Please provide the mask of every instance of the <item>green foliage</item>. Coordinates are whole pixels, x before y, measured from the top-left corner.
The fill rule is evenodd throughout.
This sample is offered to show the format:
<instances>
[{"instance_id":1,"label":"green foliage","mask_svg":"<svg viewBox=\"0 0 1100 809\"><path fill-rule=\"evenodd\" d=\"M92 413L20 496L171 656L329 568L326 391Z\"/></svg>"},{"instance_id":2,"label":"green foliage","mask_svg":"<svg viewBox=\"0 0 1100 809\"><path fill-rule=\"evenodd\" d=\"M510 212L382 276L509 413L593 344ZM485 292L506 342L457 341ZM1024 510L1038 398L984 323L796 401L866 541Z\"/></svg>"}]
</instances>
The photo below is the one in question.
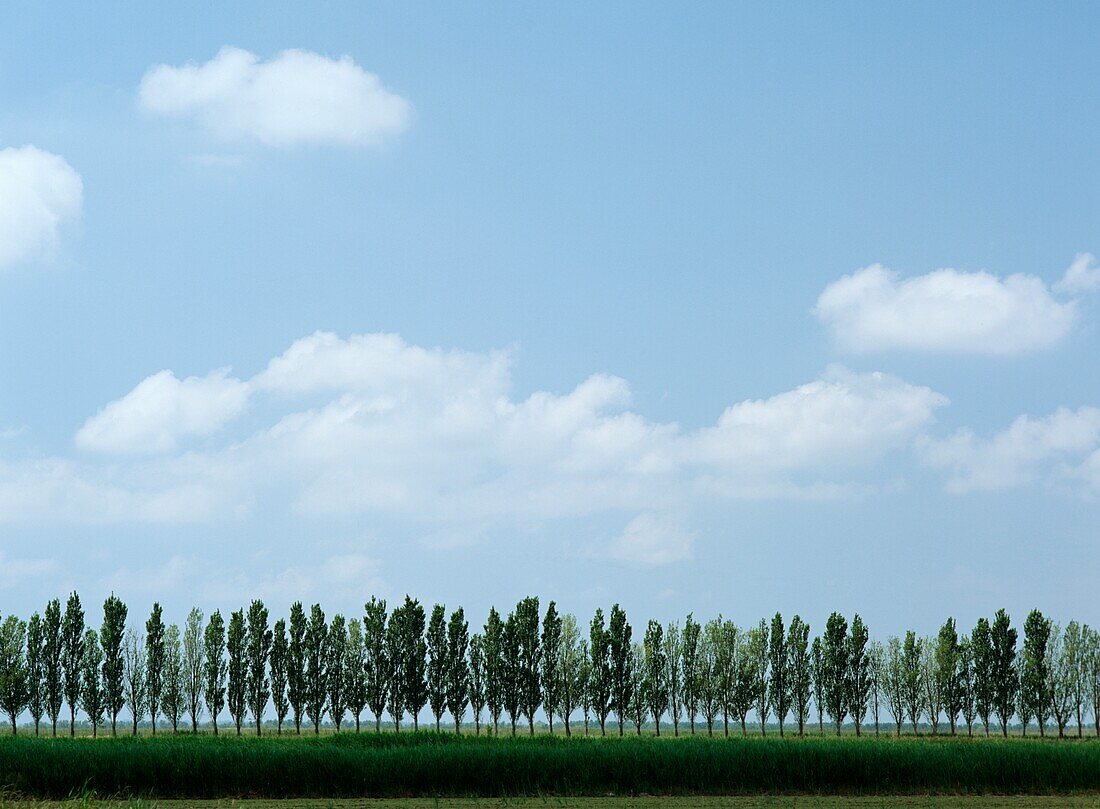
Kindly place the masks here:
<instances>
[{"instance_id":1,"label":"green foliage","mask_svg":"<svg viewBox=\"0 0 1100 809\"><path fill-rule=\"evenodd\" d=\"M641 679L642 699L645 709L653 719L659 737L662 717L668 709L669 703L668 681L667 676L668 660L664 646L664 630L659 622L651 619L648 623L643 643L643 670Z\"/></svg>"},{"instance_id":2,"label":"green foliage","mask_svg":"<svg viewBox=\"0 0 1100 809\"><path fill-rule=\"evenodd\" d=\"M204 698L207 709L211 717L214 733L218 733L217 718L225 704L228 667L224 658L226 646L225 625L219 610L214 610L204 633Z\"/></svg>"},{"instance_id":3,"label":"green foliage","mask_svg":"<svg viewBox=\"0 0 1100 809\"><path fill-rule=\"evenodd\" d=\"M281 735L284 722L290 708L288 696L288 655L289 647L285 619L280 619L275 622L273 629L270 658L270 677L272 701L276 712L277 734Z\"/></svg>"},{"instance_id":4,"label":"green foliage","mask_svg":"<svg viewBox=\"0 0 1100 809\"><path fill-rule=\"evenodd\" d=\"M869 636L868 629L857 613L853 618L848 643L847 707L855 725L857 736L861 734L861 726L866 714L872 683L871 663L867 647Z\"/></svg>"},{"instance_id":5,"label":"green foliage","mask_svg":"<svg viewBox=\"0 0 1100 809\"><path fill-rule=\"evenodd\" d=\"M9 715L13 736L16 732L16 718L26 707L29 700L28 670L25 652L26 623L15 616L9 614L0 625L0 707Z\"/></svg>"},{"instance_id":6,"label":"green foliage","mask_svg":"<svg viewBox=\"0 0 1100 809\"><path fill-rule=\"evenodd\" d=\"M45 670L44 629L41 617L36 611L31 616L27 624L26 653L28 691L28 709L34 722L35 736L39 734L40 722L45 710Z\"/></svg>"},{"instance_id":7,"label":"green foliage","mask_svg":"<svg viewBox=\"0 0 1100 809\"><path fill-rule=\"evenodd\" d=\"M163 677L162 708L164 714L171 724L174 733L178 731L179 721L185 710L187 702L186 680L179 627L174 623L166 628L164 639L165 651L165 661Z\"/></svg>"},{"instance_id":8,"label":"green foliage","mask_svg":"<svg viewBox=\"0 0 1100 809\"><path fill-rule=\"evenodd\" d=\"M185 675L187 702L187 710L191 717L192 732L197 732L199 715L201 715L204 678L203 614L201 610L193 607L189 612L185 624L183 639L183 663Z\"/></svg>"},{"instance_id":9,"label":"green foliage","mask_svg":"<svg viewBox=\"0 0 1100 809\"><path fill-rule=\"evenodd\" d=\"M294 713L295 732L300 735L306 697L306 659L305 638L307 622L302 602L295 602L290 609L287 660L287 687L288 701Z\"/></svg>"},{"instance_id":10,"label":"green foliage","mask_svg":"<svg viewBox=\"0 0 1100 809\"><path fill-rule=\"evenodd\" d=\"M768 653L770 671L769 698L780 727L780 736L784 731L784 723L791 706L791 698L790 675L788 661L789 653L788 638L785 632L782 616L778 611L771 620Z\"/></svg>"},{"instance_id":11,"label":"green foliage","mask_svg":"<svg viewBox=\"0 0 1100 809\"><path fill-rule=\"evenodd\" d=\"M428 622L425 640L427 649L427 681L429 705L435 718L435 729L439 732L441 717L446 707L446 682L448 666L447 655L447 642L445 605L435 604Z\"/></svg>"},{"instance_id":12,"label":"green foliage","mask_svg":"<svg viewBox=\"0 0 1100 809\"><path fill-rule=\"evenodd\" d=\"M808 708L811 691L811 663L809 649L809 625L801 619L799 615L795 615L788 630L787 649L787 678L791 704L797 724L799 737L804 734L805 723L808 719Z\"/></svg>"},{"instance_id":13,"label":"green foliage","mask_svg":"<svg viewBox=\"0 0 1100 809\"><path fill-rule=\"evenodd\" d=\"M469 697L470 664L468 659L469 643L469 627L463 610L460 606L452 613L448 622L447 637L447 656L446 697L447 707L454 719L456 733L461 732L461 725Z\"/></svg>"},{"instance_id":14,"label":"green foliage","mask_svg":"<svg viewBox=\"0 0 1100 809\"><path fill-rule=\"evenodd\" d=\"M631 680L630 676L632 640L632 630L624 611L619 605L614 604L611 611L608 633L611 687L611 706L616 715L619 728L619 736L623 735L623 725L628 713L631 694Z\"/></svg>"},{"instance_id":15,"label":"green foliage","mask_svg":"<svg viewBox=\"0 0 1100 809\"><path fill-rule=\"evenodd\" d=\"M156 734L157 720L164 683L165 655L165 629L161 606L154 601L149 619L146 622L146 664L147 668L146 683L147 703L151 717L153 734Z\"/></svg>"},{"instance_id":16,"label":"green foliage","mask_svg":"<svg viewBox=\"0 0 1100 809\"><path fill-rule=\"evenodd\" d=\"M963 708L964 686L960 664L961 649L954 619L949 617L939 631L935 644L935 676L944 711L947 716L951 733L955 733L958 717Z\"/></svg>"},{"instance_id":17,"label":"green foliage","mask_svg":"<svg viewBox=\"0 0 1100 809\"><path fill-rule=\"evenodd\" d=\"M303 647L305 660L304 689L304 712L314 726L315 735L319 734L319 730L328 696L327 685L329 635L325 615L319 604L314 604L311 608L309 620L306 627Z\"/></svg>"},{"instance_id":18,"label":"green foliage","mask_svg":"<svg viewBox=\"0 0 1100 809\"><path fill-rule=\"evenodd\" d=\"M828 619L822 644L823 664L823 686L825 707L833 721L838 735L848 709L850 649L847 636L848 626L847 621L839 613L833 612Z\"/></svg>"},{"instance_id":19,"label":"green foliage","mask_svg":"<svg viewBox=\"0 0 1100 809\"><path fill-rule=\"evenodd\" d=\"M348 622L347 639L343 668L345 704L354 717L356 733L360 730L362 713L366 706L367 698L366 667L366 651L361 622L354 618ZM272 669L274 673L274 646L273 644Z\"/></svg>"},{"instance_id":20,"label":"green foliage","mask_svg":"<svg viewBox=\"0 0 1100 809\"><path fill-rule=\"evenodd\" d=\"M330 625L326 650L326 676L327 706L330 718L335 726L336 732L340 730L347 707L345 669L347 650L347 633L345 620L342 615L338 614L333 617Z\"/></svg>"},{"instance_id":21,"label":"green foliage","mask_svg":"<svg viewBox=\"0 0 1100 809\"><path fill-rule=\"evenodd\" d=\"M551 600L542 624L540 678L542 691L541 700L545 710L551 732L553 732L553 717L560 713L563 683L561 668L562 644L562 619L558 614L555 602Z\"/></svg>"},{"instance_id":22,"label":"green foliage","mask_svg":"<svg viewBox=\"0 0 1100 809\"><path fill-rule=\"evenodd\" d=\"M243 609L231 613L226 636L227 664L227 706L234 723L237 735L240 735L247 705L248 663L246 654L247 634L244 612Z\"/></svg>"},{"instance_id":23,"label":"green foliage","mask_svg":"<svg viewBox=\"0 0 1100 809\"><path fill-rule=\"evenodd\" d=\"M683 703L690 727L690 731L694 736L695 730L695 722L699 712L701 684L698 659L700 638L700 624L693 619L693 614L689 613L685 621L681 653L681 666L683 681Z\"/></svg>"},{"instance_id":24,"label":"green foliage","mask_svg":"<svg viewBox=\"0 0 1100 809\"><path fill-rule=\"evenodd\" d=\"M62 620L59 599L52 599L46 606L43 622L43 658L45 705L45 711L51 722L53 736L56 736L58 718L60 713L63 692L62 639Z\"/></svg>"},{"instance_id":25,"label":"green foliage","mask_svg":"<svg viewBox=\"0 0 1100 809\"><path fill-rule=\"evenodd\" d=\"M122 647L128 610L120 598L113 594L105 600L103 607L104 616L99 639L104 656L102 673L104 697L104 710L110 720L112 735L117 733L117 718L124 704L124 663Z\"/></svg>"},{"instance_id":26,"label":"green foliage","mask_svg":"<svg viewBox=\"0 0 1100 809\"><path fill-rule=\"evenodd\" d=\"M252 600L247 617L247 631L245 653L245 686L246 702L254 717L257 736L261 731L261 719L270 697L270 685L267 674L268 664L272 642L272 635L268 621L269 612L261 600Z\"/></svg>"},{"instance_id":27,"label":"green foliage","mask_svg":"<svg viewBox=\"0 0 1100 809\"><path fill-rule=\"evenodd\" d=\"M993 690L993 706L1002 728L1002 735L1007 736L1008 723L1015 712L1019 689L1019 684L1016 662L1017 631L1011 627L1009 618L1005 610L999 609L996 614L991 629L992 651L992 665L991 678Z\"/></svg>"},{"instance_id":28,"label":"green foliage","mask_svg":"<svg viewBox=\"0 0 1100 809\"><path fill-rule=\"evenodd\" d=\"M516 608L516 675L518 683L520 713L528 718L530 734L534 735L534 726L535 714L542 702L542 693L540 679L542 652L540 633L540 611L538 598L529 596L520 601Z\"/></svg>"},{"instance_id":29,"label":"green foliage","mask_svg":"<svg viewBox=\"0 0 1100 809\"><path fill-rule=\"evenodd\" d=\"M470 638L469 650L468 700L472 711L475 725L475 734L480 734L482 712L486 705L486 674L483 635L476 633Z\"/></svg>"},{"instance_id":30,"label":"green foliage","mask_svg":"<svg viewBox=\"0 0 1100 809\"><path fill-rule=\"evenodd\" d=\"M365 659L365 678L366 704L375 717L376 730L380 730L382 714L385 709L390 687L391 675L391 665L388 657L386 643L387 611L386 602L373 597L365 606L363 625Z\"/></svg>"},{"instance_id":31,"label":"green foliage","mask_svg":"<svg viewBox=\"0 0 1100 809\"><path fill-rule=\"evenodd\" d=\"M994 653L991 628L987 618L979 618L971 635L971 651L973 660L975 684L974 697L976 714L983 722L985 733L988 737L990 730L990 719L993 709L995 694L993 679Z\"/></svg>"},{"instance_id":32,"label":"green foliage","mask_svg":"<svg viewBox=\"0 0 1100 809\"><path fill-rule=\"evenodd\" d=\"M1053 697L1048 652L1051 637L1052 623L1038 610L1032 610L1027 617L1024 626L1024 640L1020 670L1020 704L1038 721L1040 734L1044 736L1046 723L1051 711L1051 702Z\"/></svg>"},{"instance_id":33,"label":"green foliage","mask_svg":"<svg viewBox=\"0 0 1100 809\"><path fill-rule=\"evenodd\" d=\"M503 655L503 623L496 608L491 608L485 625L482 645L485 670L485 699L494 734L499 734L499 720L504 706L504 685L506 673Z\"/></svg>"},{"instance_id":34,"label":"green foliage","mask_svg":"<svg viewBox=\"0 0 1100 809\"><path fill-rule=\"evenodd\" d=\"M606 720L612 708L612 682L609 632L605 625L604 615L601 608L597 608L590 624L589 641L589 653L590 657L588 698L600 727L601 736L606 735Z\"/></svg>"},{"instance_id":35,"label":"green foliage","mask_svg":"<svg viewBox=\"0 0 1100 809\"><path fill-rule=\"evenodd\" d=\"M84 612L78 595L74 590L69 596L61 626L61 664L64 677L64 692L66 701L70 709L70 736L75 735L75 716L81 693L81 677L84 647Z\"/></svg>"}]
</instances>

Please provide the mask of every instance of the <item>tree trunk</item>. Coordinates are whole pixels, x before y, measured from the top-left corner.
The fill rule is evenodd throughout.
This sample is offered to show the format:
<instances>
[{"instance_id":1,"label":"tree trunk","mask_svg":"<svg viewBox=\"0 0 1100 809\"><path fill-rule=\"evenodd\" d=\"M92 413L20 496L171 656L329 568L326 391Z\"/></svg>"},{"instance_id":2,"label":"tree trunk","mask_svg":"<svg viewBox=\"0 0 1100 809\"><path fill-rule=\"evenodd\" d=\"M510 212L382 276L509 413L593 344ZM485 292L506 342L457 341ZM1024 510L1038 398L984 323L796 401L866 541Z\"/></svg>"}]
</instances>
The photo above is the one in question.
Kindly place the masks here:
<instances>
[{"instance_id":1,"label":"tree trunk","mask_svg":"<svg viewBox=\"0 0 1100 809\"><path fill-rule=\"evenodd\" d=\"M355 719L355 732L360 734L360 714L356 712Z\"/></svg>"},{"instance_id":2,"label":"tree trunk","mask_svg":"<svg viewBox=\"0 0 1100 809\"><path fill-rule=\"evenodd\" d=\"M729 737L728 719L728 715L723 714L723 718L724 732L725 737Z\"/></svg>"},{"instance_id":3,"label":"tree trunk","mask_svg":"<svg viewBox=\"0 0 1100 809\"><path fill-rule=\"evenodd\" d=\"M213 733L216 737L218 735L218 731L217 716L215 713L212 717Z\"/></svg>"},{"instance_id":4,"label":"tree trunk","mask_svg":"<svg viewBox=\"0 0 1100 809\"><path fill-rule=\"evenodd\" d=\"M10 714L12 733L13 736L17 735L16 716L15 712Z\"/></svg>"},{"instance_id":5,"label":"tree trunk","mask_svg":"<svg viewBox=\"0 0 1100 809\"><path fill-rule=\"evenodd\" d=\"M565 733L567 737L571 736L570 718L568 714L565 714L563 718L564 725L565 729Z\"/></svg>"},{"instance_id":6,"label":"tree trunk","mask_svg":"<svg viewBox=\"0 0 1100 809\"><path fill-rule=\"evenodd\" d=\"M551 711L547 711L548 723L549 732L552 736L554 732L553 727L553 714Z\"/></svg>"},{"instance_id":7,"label":"tree trunk","mask_svg":"<svg viewBox=\"0 0 1100 809\"><path fill-rule=\"evenodd\" d=\"M655 720L656 736L660 738L660 717L655 715Z\"/></svg>"},{"instance_id":8,"label":"tree trunk","mask_svg":"<svg viewBox=\"0 0 1100 809\"><path fill-rule=\"evenodd\" d=\"M75 737L75 707L70 704L70 737Z\"/></svg>"},{"instance_id":9,"label":"tree trunk","mask_svg":"<svg viewBox=\"0 0 1100 809\"><path fill-rule=\"evenodd\" d=\"M258 714L255 718L256 732L258 738L261 734L261 721L262 717Z\"/></svg>"}]
</instances>

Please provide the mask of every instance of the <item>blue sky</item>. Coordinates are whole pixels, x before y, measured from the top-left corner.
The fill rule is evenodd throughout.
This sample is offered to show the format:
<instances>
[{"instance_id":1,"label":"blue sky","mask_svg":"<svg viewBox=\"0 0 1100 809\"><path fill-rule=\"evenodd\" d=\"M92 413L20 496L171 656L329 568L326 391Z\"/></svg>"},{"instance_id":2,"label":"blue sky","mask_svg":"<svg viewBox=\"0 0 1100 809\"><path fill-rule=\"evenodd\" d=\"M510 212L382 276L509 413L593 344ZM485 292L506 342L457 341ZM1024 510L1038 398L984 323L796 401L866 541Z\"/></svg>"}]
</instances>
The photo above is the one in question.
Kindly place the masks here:
<instances>
[{"instance_id":1,"label":"blue sky","mask_svg":"<svg viewBox=\"0 0 1100 809\"><path fill-rule=\"evenodd\" d=\"M277 606L297 596L353 613L371 592L465 604L477 613L534 591L581 615L617 599L640 617L722 612L746 623L779 609L820 623L830 610L860 611L875 631L933 630L949 611L967 623L1002 606L1097 622L1086 599L1100 555L1100 376L1096 373L1100 236L1100 93L1094 80L1096 10L1084 4L1053 7L637 5L474 6L327 4L322 8L242 3L212 13L189 5L9 6L0 63L0 165L0 339L0 505L2 610L25 612L72 586L96 600L113 587L138 608L159 597L179 619L192 601L229 608L259 593Z\"/></svg>"}]
</instances>

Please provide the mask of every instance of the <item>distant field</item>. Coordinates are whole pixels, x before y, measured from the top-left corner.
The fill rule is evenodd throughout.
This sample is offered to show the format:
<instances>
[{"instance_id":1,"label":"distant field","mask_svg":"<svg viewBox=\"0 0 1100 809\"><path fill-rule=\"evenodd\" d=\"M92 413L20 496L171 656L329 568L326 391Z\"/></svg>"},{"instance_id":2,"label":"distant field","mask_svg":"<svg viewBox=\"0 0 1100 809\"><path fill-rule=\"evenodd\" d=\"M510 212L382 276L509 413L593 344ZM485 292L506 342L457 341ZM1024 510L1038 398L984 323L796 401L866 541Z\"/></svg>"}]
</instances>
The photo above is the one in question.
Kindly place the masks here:
<instances>
[{"instance_id":1,"label":"distant field","mask_svg":"<svg viewBox=\"0 0 1100 809\"><path fill-rule=\"evenodd\" d=\"M422 732L395 734L347 734L300 738L167 736L111 739L6 737L0 740L0 788L10 795L62 799L81 794L183 798L263 797L292 798L476 796L486 798L509 796L752 795L784 793L839 794L1047 794L1100 793L1100 743L1032 740L769 738L734 739L572 738L543 736L493 739Z\"/></svg>"}]
</instances>

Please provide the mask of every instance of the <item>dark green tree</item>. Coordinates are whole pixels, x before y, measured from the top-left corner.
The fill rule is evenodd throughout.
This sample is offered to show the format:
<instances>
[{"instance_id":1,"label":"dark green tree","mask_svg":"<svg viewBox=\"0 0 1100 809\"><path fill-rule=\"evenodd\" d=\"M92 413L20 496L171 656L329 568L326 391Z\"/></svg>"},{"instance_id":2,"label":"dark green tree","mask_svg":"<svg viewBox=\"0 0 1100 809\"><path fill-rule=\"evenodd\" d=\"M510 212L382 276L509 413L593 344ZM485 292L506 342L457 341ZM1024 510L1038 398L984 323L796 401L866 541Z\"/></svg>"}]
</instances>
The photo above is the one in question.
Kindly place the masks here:
<instances>
[{"instance_id":1,"label":"dark green tree","mask_svg":"<svg viewBox=\"0 0 1100 809\"><path fill-rule=\"evenodd\" d=\"M272 701L276 711L277 735L281 735L282 727L290 707L287 690L288 684L288 641L286 629L286 623L284 619L279 619L275 622L272 634L270 661L270 676Z\"/></svg>"},{"instance_id":2,"label":"dark green tree","mask_svg":"<svg viewBox=\"0 0 1100 809\"><path fill-rule=\"evenodd\" d=\"M955 735L958 716L963 706L963 683L960 678L960 645L954 618L948 618L940 629L936 639L935 658L935 675L938 682L937 689L940 695L944 711L947 716L951 735Z\"/></svg>"},{"instance_id":3,"label":"dark green tree","mask_svg":"<svg viewBox=\"0 0 1100 809\"><path fill-rule=\"evenodd\" d=\"M525 597L516 607L516 621L518 653L516 675L517 674L521 713L528 719L530 735L534 735L534 717L541 704L542 689L539 676L540 672L542 653L540 633L540 616L539 601L537 597Z\"/></svg>"},{"instance_id":4,"label":"dark green tree","mask_svg":"<svg viewBox=\"0 0 1100 809\"><path fill-rule=\"evenodd\" d=\"M519 659L520 655L517 619L514 612L510 612L503 625L501 649L502 653L502 693L504 710L508 713L511 726L512 735L516 736L516 728L519 717L521 702L519 667Z\"/></svg>"},{"instance_id":5,"label":"dark green tree","mask_svg":"<svg viewBox=\"0 0 1100 809\"><path fill-rule=\"evenodd\" d=\"M228 709L234 721L237 735L240 736L247 706L248 690L248 681L247 632L244 609L232 612L227 630L227 697Z\"/></svg>"},{"instance_id":6,"label":"dark green tree","mask_svg":"<svg viewBox=\"0 0 1100 809\"><path fill-rule=\"evenodd\" d=\"M287 658L287 689L288 701L294 713L295 733L300 735L306 697L306 657L305 640L307 621L302 603L295 601L290 610Z\"/></svg>"},{"instance_id":7,"label":"dark green tree","mask_svg":"<svg viewBox=\"0 0 1100 809\"><path fill-rule=\"evenodd\" d=\"M602 609L597 608L591 623L589 638L591 663L589 671L589 694L592 709L600 725L601 736L606 735L606 721L612 706L612 674L609 632L606 627Z\"/></svg>"},{"instance_id":8,"label":"dark green tree","mask_svg":"<svg viewBox=\"0 0 1100 809\"><path fill-rule=\"evenodd\" d=\"M272 643L272 632L269 626L269 612L261 600L253 600L250 605L247 617L246 658L245 662L246 672L245 682L246 702L254 717L257 736L261 735L262 718L270 697L270 683L267 673Z\"/></svg>"},{"instance_id":9,"label":"dark green tree","mask_svg":"<svg viewBox=\"0 0 1100 809\"><path fill-rule=\"evenodd\" d=\"M912 723L914 734L918 733L918 725L923 708L923 675L921 663L923 648L923 641L917 638L915 632L908 631L902 648L901 667L901 681L903 701Z\"/></svg>"},{"instance_id":10,"label":"dark green tree","mask_svg":"<svg viewBox=\"0 0 1100 809\"><path fill-rule=\"evenodd\" d=\"M1037 609L1031 611L1025 620L1024 629L1024 639L1020 669L1020 702L1037 721L1041 737L1045 734L1045 725L1050 715L1053 697L1052 680L1048 653L1051 635L1052 623ZM1025 734L1027 727L1025 722L1022 727Z\"/></svg>"},{"instance_id":11,"label":"dark green tree","mask_svg":"<svg viewBox=\"0 0 1100 809\"><path fill-rule=\"evenodd\" d=\"M181 647L181 637L178 625L172 624L166 628L164 637L165 649L165 665L163 674L162 711L171 724L173 734L177 733L179 721L184 712L187 700L186 678Z\"/></svg>"},{"instance_id":12,"label":"dark green tree","mask_svg":"<svg viewBox=\"0 0 1100 809\"><path fill-rule=\"evenodd\" d=\"M345 668L347 649L347 634L345 618L338 614L333 617L330 625L327 652L328 657L327 670L328 711L337 733L340 731L344 715L347 709L347 702L344 687L346 683L345 676Z\"/></svg>"},{"instance_id":13,"label":"dark green tree","mask_svg":"<svg viewBox=\"0 0 1100 809\"><path fill-rule=\"evenodd\" d=\"M993 706L1001 726L1003 736L1007 736L1008 723L1015 712L1019 688L1016 660L1017 630L1013 628L1005 610L999 609L996 614L991 629L991 635L993 654L992 660Z\"/></svg>"},{"instance_id":14,"label":"dark green tree","mask_svg":"<svg viewBox=\"0 0 1100 809\"><path fill-rule=\"evenodd\" d=\"M124 704L124 673L123 642L128 611L126 605L112 593L105 601L103 607L104 616L99 639L103 655L103 699L105 712L110 721L112 737L117 735L117 718Z\"/></svg>"},{"instance_id":15,"label":"dark green tree","mask_svg":"<svg viewBox=\"0 0 1100 809\"><path fill-rule=\"evenodd\" d=\"M405 604L401 607L403 614L401 622L402 632L403 653L398 659L402 667L402 697L405 709L412 715L415 732L419 727L419 716L428 700L426 673L425 611L419 601L406 596Z\"/></svg>"},{"instance_id":16,"label":"dark green tree","mask_svg":"<svg viewBox=\"0 0 1100 809\"><path fill-rule=\"evenodd\" d=\"M435 719L435 730L439 733L441 717L446 707L446 695L447 675L449 666L447 658L447 639L445 607L436 603L432 610L426 633L427 655L428 655L427 676L429 703Z\"/></svg>"},{"instance_id":17,"label":"dark green tree","mask_svg":"<svg viewBox=\"0 0 1100 809\"><path fill-rule=\"evenodd\" d=\"M479 735L482 711L486 708L486 673L483 635L476 633L471 636L469 644L469 685L468 698L475 725L475 735Z\"/></svg>"},{"instance_id":18,"label":"dark green tree","mask_svg":"<svg viewBox=\"0 0 1100 809\"><path fill-rule=\"evenodd\" d=\"M826 675L824 650L820 637L815 637L811 647L810 656L810 671L814 702L818 719L819 734L823 735L823 717L826 697L825 692Z\"/></svg>"},{"instance_id":19,"label":"dark green tree","mask_svg":"<svg viewBox=\"0 0 1100 809\"><path fill-rule=\"evenodd\" d=\"M691 735L695 735L696 730L695 726L700 704L700 678L698 657L700 636L700 624L693 619L693 614L689 613L685 621L681 654L682 688L684 709L689 721Z\"/></svg>"},{"instance_id":20,"label":"dark green tree","mask_svg":"<svg viewBox=\"0 0 1100 809\"><path fill-rule=\"evenodd\" d=\"M982 719L986 737L990 732L990 717L993 711L995 695L993 671L994 667L994 653L991 628L987 618L979 618L971 634L971 651L973 656L975 713Z\"/></svg>"},{"instance_id":21,"label":"dark green tree","mask_svg":"<svg viewBox=\"0 0 1100 809\"><path fill-rule=\"evenodd\" d=\"M550 734L553 734L553 717L560 709L563 689L561 664L562 650L562 620L557 611L555 601L550 601L546 614L543 619L541 642L541 666L540 677L542 688L542 703L547 717Z\"/></svg>"},{"instance_id":22,"label":"dark green tree","mask_svg":"<svg viewBox=\"0 0 1100 809\"><path fill-rule=\"evenodd\" d=\"M492 606L484 626L483 647L485 674L485 698L494 735L499 737L499 722L504 704L504 693L505 669L503 641L504 625L497 610Z\"/></svg>"},{"instance_id":23,"label":"dark green tree","mask_svg":"<svg viewBox=\"0 0 1100 809\"><path fill-rule=\"evenodd\" d=\"M866 715L873 682L871 663L867 646L869 639L868 629L857 612L853 617L850 634L848 638L848 674L847 693L848 710L855 725L856 735L861 736L861 726Z\"/></svg>"},{"instance_id":24,"label":"dark green tree","mask_svg":"<svg viewBox=\"0 0 1100 809\"><path fill-rule=\"evenodd\" d=\"M39 736L40 722L46 706L44 630L40 615L36 612L31 615L27 625L27 644L26 655L28 679L28 709L34 723L35 735Z\"/></svg>"},{"instance_id":25,"label":"dark green tree","mask_svg":"<svg viewBox=\"0 0 1100 809\"><path fill-rule=\"evenodd\" d=\"M159 603L154 602L150 616L146 623L147 702L151 716L152 734L156 735L158 713L160 712L164 681L165 657L166 653L164 639L165 627Z\"/></svg>"},{"instance_id":26,"label":"dark green tree","mask_svg":"<svg viewBox=\"0 0 1100 809\"><path fill-rule=\"evenodd\" d=\"M314 604L311 608L309 620L305 633L304 644L305 663L304 702L305 713L314 726L315 735L319 735L319 730L328 696L328 672L329 654L328 649L330 637L325 615L319 604Z\"/></svg>"},{"instance_id":27,"label":"dark green tree","mask_svg":"<svg viewBox=\"0 0 1100 809\"><path fill-rule=\"evenodd\" d=\"M642 698L646 710L653 718L657 736L660 736L661 718L668 709L669 700L668 683L668 662L664 647L664 631L661 623L655 620L649 620L643 642L643 671L641 677Z\"/></svg>"},{"instance_id":28,"label":"dark green tree","mask_svg":"<svg viewBox=\"0 0 1100 809\"><path fill-rule=\"evenodd\" d=\"M203 638L203 612L194 606L188 613L183 634L183 662L185 674L186 706L191 719L191 729L193 734L198 734L198 722L202 709L203 686L205 674L205 652Z\"/></svg>"},{"instance_id":29,"label":"dark green tree","mask_svg":"<svg viewBox=\"0 0 1100 809\"><path fill-rule=\"evenodd\" d=\"M789 627L787 644L788 650L787 663L788 673L787 677L791 698L791 705L797 721L799 736L803 736L805 724L808 718L808 709L811 691L811 663L809 645L809 626L796 614Z\"/></svg>"},{"instance_id":30,"label":"dark green tree","mask_svg":"<svg viewBox=\"0 0 1100 809\"><path fill-rule=\"evenodd\" d=\"M204 632L204 656L203 666L204 674L203 693L206 706L211 718L214 736L218 734L218 716L225 706L227 673L227 665L225 659L226 641L225 624L220 612L215 609Z\"/></svg>"},{"instance_id":31,"label":"dark green tree","mask_svg":"<svg viewBox=\"0 0 1100 809\"><path fill-rule=\"evenodd\" d=\"M389 666L385 676L388 683L387 706L394 724L395 733L400 731L400 725L405 709L404 673L405 635L405 612L402 606L397 606L393 611L386 626L384 663Z\"/></svg>"},{"instance_id":32,"label":"dark green tree","mask_svg":"<svg viewBox=\"0 0 1100 809\"><path fill-rule=\"evenodd\" d=\"M365 653L365 672L367 705L375 717L376 733L381 731L382 714L385 709L390 687L390 674L392 666L388 656L386 640L387 632L387 602L373 597L365 606L363 626Z\"/></svg>"},{"instance_id":33,"label":"dark green tree","mask_svg":"<svg viewBox=\"0 0 1100 809\"><path fill-rule=\"evenodd\" d=\"M56 738L58 718L60 714L63 696L63 670L62 616L59 600L53 598L45 607L43 623L43 673L45 712L51 723L52 735Z\"/></svg>"},{"instance_id":34,"label":"dark green tree","mask_svg":"<svg viewBox=\"0 0 1100 809\"><path fill-rule=\"evenodd\" d=\"M64 686L65 698L70 710L70 736L75 736L75 716L81 693L81 678L84 648L84 635L85 627L84 612L78 595L74 590L69 596L61 627L62 666L64 677Z\"/></svg>"},{"instance_id":35,"label":"dark green tree","mask_svg":"<svg viewBox=\"0 0 1100 809\"><path fill-rule=\"evenodd\" d=\"M450 616L447 631L447 670L446 685L447 707L455 721L455 732L460 734L462 722L469 696L470 667L467 659L469 647L469 638L468 623L465 619L463 609L459 606Z\"/></svg>"},{"instance_id":36,"label":"dark green tree","mask_svg":"<svg viewBox=\"0 0 1100 809\"><path fill-rule=\"evenodd\" d=\"M13 737L17 732L17 717L26 709L29 698L28 670L25 651L26 623L13 615L8 615L0 626L0 706L9 716Z\"/></svg>"},{"instance_id":37,"label":"dark green tree","mask_svg":"<svg viewBox=\"0 0 1100 809\"><path fill-rule=\"evenodd\" d=\"M792 700L789 660L790 653L786 631L781 613L777 612L773 617L770 627L769 648L770 679L769 688L771 704L778 721L780 736L784 736L784 722L791 708Z\"/></svg>"},{"instance_id":38,"label":"dark green tree","mask_svg":"<svg viewBox=\"0 0 1100 809\"><path fill-rule=\"evenodd\" d=\"M824 670L824 688L825 706L835 726L836 734L840 735L841 726L847 713L850 670L849 665L848 623L839 613L833 612L827 622L822 647Z\"/></svg>"},{"instance_id":39,"label":"dark green tree","mask_svg":"<svg viewBox=\"0 0 1100 809\"><path fill-rule=\"evenodd\" d=\"M632 631L624 610L616 603L612 608L608 631L611 672L611 686L612 708L616 715L619 729L619 736L623 736L624 720L627 716L631 692L630 670L632 650Z\"/></svg>"}]
</instances>

